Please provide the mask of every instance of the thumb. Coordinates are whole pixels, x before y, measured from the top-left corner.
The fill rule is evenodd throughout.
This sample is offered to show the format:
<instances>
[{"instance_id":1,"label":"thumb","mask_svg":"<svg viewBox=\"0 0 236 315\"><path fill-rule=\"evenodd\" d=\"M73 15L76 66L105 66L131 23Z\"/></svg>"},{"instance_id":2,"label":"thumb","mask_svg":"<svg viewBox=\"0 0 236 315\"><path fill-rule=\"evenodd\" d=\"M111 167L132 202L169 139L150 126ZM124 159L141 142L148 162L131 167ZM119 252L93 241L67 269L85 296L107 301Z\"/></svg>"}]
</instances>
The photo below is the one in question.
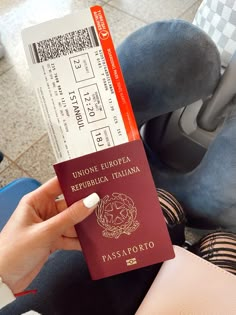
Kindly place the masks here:
<instances>
[{"instance_id":1,"label":"thumb","mask_svg":"<svg viewBox=\"0 0 236 315\"><path fill-rule=\"evenodd\" d=\"M100 200L99 196L95 193L93 193L82 200L81 200L74 203L63 211L55 216L44 222L48 225L49 230L59 234L64 232L64 231L82 221L92 213L97 206Z\"/></svg>"}]
</instances>

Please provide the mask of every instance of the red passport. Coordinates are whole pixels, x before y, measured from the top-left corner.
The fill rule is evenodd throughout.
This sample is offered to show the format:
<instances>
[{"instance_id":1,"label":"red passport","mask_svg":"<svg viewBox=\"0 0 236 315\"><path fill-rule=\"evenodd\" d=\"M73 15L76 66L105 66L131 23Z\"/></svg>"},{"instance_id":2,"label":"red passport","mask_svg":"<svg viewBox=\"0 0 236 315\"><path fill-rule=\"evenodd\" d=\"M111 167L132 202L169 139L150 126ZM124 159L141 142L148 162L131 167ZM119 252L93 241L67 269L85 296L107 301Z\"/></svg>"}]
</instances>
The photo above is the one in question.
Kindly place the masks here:
<instances>
[{"instance_id":1,"label":"red passport","mask_svg":"<svg viewBox=\"0 0 236 315\"><path fill-rule=\"evenodd\" d=\"M75 227L79 237L83 251L92 279L98 279L125 272L174 258L174 252L158 199L158 197L147 161L141 139L130 142L54 165L55 170L68 206L94 192L100 196L101 200L94 213Z\"/></svg>"}]
</instances>

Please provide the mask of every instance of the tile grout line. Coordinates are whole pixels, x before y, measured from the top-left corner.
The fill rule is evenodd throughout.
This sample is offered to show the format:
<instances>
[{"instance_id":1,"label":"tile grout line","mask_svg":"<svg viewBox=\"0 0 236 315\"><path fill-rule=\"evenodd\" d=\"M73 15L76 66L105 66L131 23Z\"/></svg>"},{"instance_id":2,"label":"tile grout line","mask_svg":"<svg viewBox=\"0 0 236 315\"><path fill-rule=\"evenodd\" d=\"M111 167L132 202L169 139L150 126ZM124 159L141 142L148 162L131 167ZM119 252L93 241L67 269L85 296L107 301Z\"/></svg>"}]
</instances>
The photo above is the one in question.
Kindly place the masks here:
<instances>
[{"instance_id":1,"label":"tile grout line","mask_svg":"<svg viewBox=\"0 0 236 315\"><path fill-rule=\"evenodd\" d=\"M8 168L9 170L11 166L15 166L26 175L31 178L34 178L28 173L29 172L23 169L18 165L15 163L11 161L11 164L4 169L4 170L0 172L0 175L4 173ZM3 187L5 186L2 186L0 183L0 188Z\"/></svg>"},{"instance_id":2,"label":"tile grout line","mask_svg":"<svg viewBox=\"0 0 236 315\"><path fill-rule=\"evenodd\" d=\"M149 22L145 20L141 19L140 18L135 16L120 8L118 8L108 2L104 7L106 6L106 5L123 13L124 13L129 16L136 19L137 20L142 22L146 24L147 25L152 23L154 22ZM199 0L197 0L189 7L176 17L176 19L180 18L182 16L192 8L198 1Z\"/></svg>"},{"instance_id":3,"label":"tile grout line","mask_svg":"<svg viewBox=\"0 0 236 315\"><path fill-rule=\"evenodd\" d=\"M195 4L199 1L197 0L191 5L191 6L178 16L178 18L180 18L184 15L195 6Z\"/></svg>"},{"instance_id":4,"label":"tile grout line","mask_svg":"<svg viewBox=\"0 0 236 315\"><path fill-rule=\"evenodd\" d=\"M6 155L4 153L4 157L6 157L10 162L10 164L5 168L1 171L0 170L0 175L2 174L8 169L12 166L15 166L16 167L25 173L30 177L33 177L27 172L29 171L27 171L22 168L13 160Z\"/></svg>"},{"instance_id":5,"label":"tile grout line","mask_svg":"<svg viewBox=\"0 0 236 315\"><path fill-rule=\"evenodd\" d=\"M35 145L39 143L46 134L47 136L47 132L45 132L42 136L27 148L27 150L26 150L19 155L14 161L17 165L16 161L19 159L27 152Z\"/></svg>"},{"instance_id":6,"label":"tile grout line","mask_svg":"<svg viewBox=\"0 0 236 315\"><path fill-rule=\"evenodd\" d=\"M137 20L146 24L146 25L149 24L148 22L141 19L133 15L132 15L125 11L121 9L116 7L108 2L108 3L105 4L104 7L107 6L108 6L113 9L115 9L121 12L122 13L126 14L126 15L131 17Z\"/></svg>"},{"instance_id":7,"label":"tile grout line","mask_svg":"<svg viewBox=\"0 0 236 315\"><path fill-rule=\"evenodd\" d=\"M4 157L6 157L11 162L10 165L9 165L1 171L0 170L0 174L1 174L9 168L12 164L31 177L32 177L27 170L26 170L19 165L16 161L20 158L27 152L31 149L32 149L33 146L40 142L45 135L47 135L47 133L45 133L26 150L19 155L15 160L11 159L9 156L4 153L3 152Z\"/></svg>"},{"instance_id":8,"label":"tile grout line","mask_svg":"<svg viewBox=\"0 0 236 315\"><path fill-rule=\"evenodd\" d=\"M14 65L11 65L10 68L7 69L3 71L0 75L0 77L4 75L8 72L13 68L14 68Z\"/></svg>"}]
</instances>

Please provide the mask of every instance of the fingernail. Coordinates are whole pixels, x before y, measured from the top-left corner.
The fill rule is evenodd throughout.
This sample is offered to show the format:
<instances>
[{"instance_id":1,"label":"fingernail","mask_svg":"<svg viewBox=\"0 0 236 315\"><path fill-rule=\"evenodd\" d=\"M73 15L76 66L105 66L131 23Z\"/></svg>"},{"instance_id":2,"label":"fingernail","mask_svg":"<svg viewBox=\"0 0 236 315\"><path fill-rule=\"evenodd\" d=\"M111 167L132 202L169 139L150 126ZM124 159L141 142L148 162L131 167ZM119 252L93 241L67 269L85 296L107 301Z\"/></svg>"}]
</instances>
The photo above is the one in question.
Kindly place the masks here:
<instances>
[{"instance_id":1,"label":"fingernail","mask_svg":"<svg viewBox=\"0 0 236 315\"><path fill-rule=\"evenodd\" d=\"M92 193L92 194L83 199L83 204L84 202L85 207L90 208L95 207L93 206L97 205L100 200L99 195L98 197L97 193Z\"/></svg>"}]
</instances>

